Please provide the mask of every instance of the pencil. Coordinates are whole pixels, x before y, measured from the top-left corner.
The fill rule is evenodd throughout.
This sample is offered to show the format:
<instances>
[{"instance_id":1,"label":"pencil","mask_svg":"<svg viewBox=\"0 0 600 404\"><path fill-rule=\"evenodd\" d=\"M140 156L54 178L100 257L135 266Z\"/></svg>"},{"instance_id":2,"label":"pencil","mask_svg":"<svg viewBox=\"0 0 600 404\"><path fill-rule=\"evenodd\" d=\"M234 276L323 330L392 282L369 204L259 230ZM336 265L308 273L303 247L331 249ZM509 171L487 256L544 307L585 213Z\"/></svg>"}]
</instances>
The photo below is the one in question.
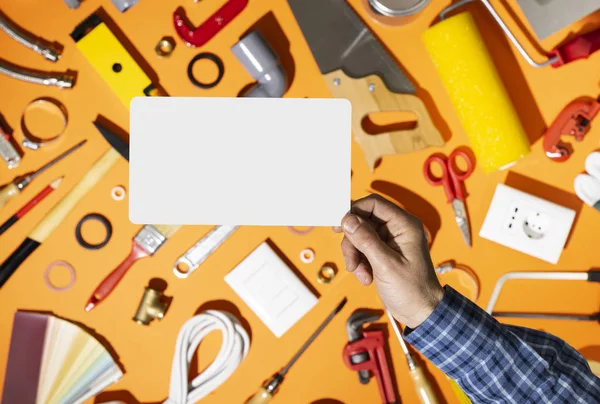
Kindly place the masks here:
<instances>
[{"instance_id":1,"label":"pencil","mask_svg":"<svg viewBox=\"0 0 600 404\"><path fill-rule=\"evenodd\" d=\"M60 177L44 188L40 192L0 226L0 235L6 231L20 219L24 216L33 208L43 200L59 186L62 181L63 177Z\"/></svg>"},{"instance_id":2,"label":"pencil","mask_svg":"<svg viewBox=\"0 0 600 404\"><path fill-rule=\"evenodd\" d=\"M81 179L54 207L38 224L15 251L0 265L0 289L12 275L29 256L47 239L79 202L105 175L123 156L118 149L127 150L127 144L99 122L94 122L96 127L112 147L99 158ZM113 143L117 144L116 149Z\"/></svg>"}]
</instances>

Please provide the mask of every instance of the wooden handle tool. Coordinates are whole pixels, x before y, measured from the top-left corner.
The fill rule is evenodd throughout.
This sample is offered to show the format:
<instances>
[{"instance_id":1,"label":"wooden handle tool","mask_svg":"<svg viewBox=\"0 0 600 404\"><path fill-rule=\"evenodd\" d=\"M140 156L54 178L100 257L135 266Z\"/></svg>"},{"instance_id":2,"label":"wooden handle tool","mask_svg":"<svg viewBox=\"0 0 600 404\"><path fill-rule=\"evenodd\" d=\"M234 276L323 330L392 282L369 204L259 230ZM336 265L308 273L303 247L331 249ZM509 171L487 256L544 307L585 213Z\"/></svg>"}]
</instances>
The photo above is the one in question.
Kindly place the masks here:
<instances>
[{"instance_id":1,"label":"wooden handle tool","mask_svg":"<svg viewBox=\"0 0 600 404\"><path fill-rule=\"evenodd\" d=\"M347 76L341 69L324 75L327 85L335 98L345 98L352 101L352 128L355 139L361 147L370 170L373 171L378 160L383 156L416 151L432 146L444 146L444 140L434 124L422 101L417 96L410 94L399 94L389 91L383 82L377 75L371 75L358 79ZM387 112L389 111L406 111L414 113L417 118L417 126L412 129L396 131L374 135L369 134L363 129L362 121L371 112Z\"/></svg>"},{"instance_id":2,"label":"wooden handle tool","mask_svg":"<svg viewBox=\"0 0 600 404\"><path fill-rule=\"evenodd\" d=\"M32 253L43 243L60 224L68 214L72 211L74 207L87 193L108 171L121 158L119 153L115 150L111 148L96 162L73 189L66 194L63 198L42 220L34 229L25 240L6 260L0 267L0 288L26 259Z\"/></svg>"},{"instance_id":3,"label":"wooden handle tool","mask_svg":"<svg viewBox=\"0 0 600 404\"><path fill-rule=\"evenodd\" d=\"M15 178L12 183L8 184L1 189L0 190L0 209L11 199L19 194L31 183L33 179L63 159L86 143L88 140L83 140L58 156L34 172Z\"/></svg>"}]
</instances>

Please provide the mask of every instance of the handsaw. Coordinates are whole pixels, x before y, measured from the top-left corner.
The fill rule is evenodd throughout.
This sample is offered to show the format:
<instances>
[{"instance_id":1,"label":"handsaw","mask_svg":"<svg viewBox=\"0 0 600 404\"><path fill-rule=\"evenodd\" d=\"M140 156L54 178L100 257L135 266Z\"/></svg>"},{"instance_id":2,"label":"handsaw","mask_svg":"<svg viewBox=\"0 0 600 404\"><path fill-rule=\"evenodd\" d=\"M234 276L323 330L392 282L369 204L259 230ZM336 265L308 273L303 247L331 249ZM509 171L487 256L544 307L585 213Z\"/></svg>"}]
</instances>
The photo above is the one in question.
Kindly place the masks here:
<instances>
[{"instance_id":1,"label":"handsaw","mask_svg":"<svg viewBox=\"0 0 600 404\"><path fill-rule=\"evenodd\" d=\"M329 89L334 97L350 99L352 106L352 127L355 139L362 148L369 168L373 171L378 160L384 156L416 151L431 146L442 146L445 142L431 119L422 101L414 95L416 90L413 84L369 29L345 0L287 0ZM407 111L414 113L417 118L417 124L415 128L371 135L363 130L362 121L370 112Z\"/></svg>"}]
</instances>

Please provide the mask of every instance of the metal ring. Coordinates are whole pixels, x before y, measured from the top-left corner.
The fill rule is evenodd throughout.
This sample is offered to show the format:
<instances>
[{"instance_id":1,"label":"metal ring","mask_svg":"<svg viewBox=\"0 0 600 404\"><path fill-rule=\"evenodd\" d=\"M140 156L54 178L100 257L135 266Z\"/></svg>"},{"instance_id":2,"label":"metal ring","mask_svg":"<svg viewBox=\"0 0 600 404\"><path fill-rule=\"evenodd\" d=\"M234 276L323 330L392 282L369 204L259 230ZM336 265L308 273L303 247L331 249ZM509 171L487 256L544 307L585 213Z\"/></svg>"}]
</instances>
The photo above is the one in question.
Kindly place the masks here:
<instances>
[{"instance_id":1,"label":"metal ring","mask_svg":"<svg viewBox=\"0 0 600 404\"><path fill-rule=\"evenodd\" d=\"M83 247L90 250L97 250L105 246L109 241L112 235L112 226L109 220L105 216L95 213L91 213L84 216L77 224L75 234L77 242ZM86 242L81 233L81 229L83 224L90 220L95 220L101 223L105 227L106 233L105 239L101 242L97 244L93 244Z\"/></svg>"},{"instance_id":2,"label":"metal ring","mask_svg":"<svg viewBox=\"0 0 600 404\"><path fill-rule=\"evenodd\" d=\"M334 268L328 265L323 265L319 270L317 274L317 279L318 283L323 284L327 284L331 282L334 278L336 275Z\"/></svg>"},{"instance_id":3,"label":"metal ring","mask_svg":"<svg viewBox=\"0 0 600 404\"><path fill-rule=\"evenodd\" d=\"M212 53L204 52L195 56L190 62L187 69L188 79L196 86L203 89L209 89L214 87L220 82L223 77L224 73L224 65L222 61L218 56ZM193 71L193 67L195 63L202 59L206 59L214 62L218 69L218 75L216 79L211 83L203 83L197 80L194 76Z\"/></svg>"},{"instance_id":4,"label":"metal ring","mask_svg":"<svg viewBox=\"0 0 600 404\"><path fill-rule=\"evenodd\" d=\"M155 52L158 56L162 58L166 58L170 56L173 52L175 47L175 41L170 37L163 37L158 43L155 48Z\"/></svg>"},{"instance_id":5,"label":"metal ring","mask_svg":"<svg viewBox=\"0 0 600 404\"><path fill-rule=\"evenodd\" d=\"M76 278L76 273L74 267L66 261L58 260L60 261L55 261L50 264L46 269L44 273L44 281L48 288L56 292L63 292L71 289L75 282ZM62 287L57 287L51 283L49 275L51 270L58 266L66 267L70 274L70 281L66 286Z\"/></svg>"},{"instance_id":6,"label":"metal ring","mask_svg":"<svg viewBox=\"0 0 600 404\"><path fill-rule=\"evenodd\" d=\"M59 101L52 98L45 97L34 100L28 104L23 112L21 120L21 127L23 134L26 139L22 142L22 145L32 150L38 150L40 147L45 146L57 140L65 131L68 121L68 114L66 108ZM29 110L40 105L44 105L46 108L50 106L61 114L63 121L63 125L58 134L51 138L41 138L33 134L26 125L26 115Z\"/></svg>"},{"instance_id":7,"label":"metal ring","mask_svg":"<svg viewBox=\"0 0 600 404\"><path fill-rule=\"evenodd\" d=\"M111 196L115 201L119 201L124 199L126 194L126 189L122 186L116 186L112 188L111 192Z\"/></svg>"},{"instance_id":8,"label":"metal ring","mask_svg":"<svg viewBox=\"0 0 600 404\"><path fill-rule=\"evenodd\" d=\"M301 261L308 264L313 262L315 257L315 254L313 250L309 248L306 248L300 252L300 257Z\"/></svg>"}]
</instances>

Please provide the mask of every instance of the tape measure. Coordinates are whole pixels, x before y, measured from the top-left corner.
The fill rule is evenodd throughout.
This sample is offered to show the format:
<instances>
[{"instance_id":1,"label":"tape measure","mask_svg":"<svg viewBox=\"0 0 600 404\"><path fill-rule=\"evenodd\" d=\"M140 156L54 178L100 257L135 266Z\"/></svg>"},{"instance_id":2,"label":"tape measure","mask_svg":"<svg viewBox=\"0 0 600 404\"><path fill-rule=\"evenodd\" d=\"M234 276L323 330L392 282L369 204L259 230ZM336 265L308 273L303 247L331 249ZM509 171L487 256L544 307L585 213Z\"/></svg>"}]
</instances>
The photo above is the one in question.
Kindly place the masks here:
<instances>
[{"instance_id":1,"label":"tape measure","mask_svg":"<svg viewBox=\"0 0 600 404\"><path fill-rule=\"evenodd\" d=\"M130 100L138 96L151 96L160 95L160 91L119 40L106 24L100 16L105 14L101 9L86 19L75 28L70 36L76 41L76 46L114 92L129 109Z\"/></svg>"}]
</instances>

